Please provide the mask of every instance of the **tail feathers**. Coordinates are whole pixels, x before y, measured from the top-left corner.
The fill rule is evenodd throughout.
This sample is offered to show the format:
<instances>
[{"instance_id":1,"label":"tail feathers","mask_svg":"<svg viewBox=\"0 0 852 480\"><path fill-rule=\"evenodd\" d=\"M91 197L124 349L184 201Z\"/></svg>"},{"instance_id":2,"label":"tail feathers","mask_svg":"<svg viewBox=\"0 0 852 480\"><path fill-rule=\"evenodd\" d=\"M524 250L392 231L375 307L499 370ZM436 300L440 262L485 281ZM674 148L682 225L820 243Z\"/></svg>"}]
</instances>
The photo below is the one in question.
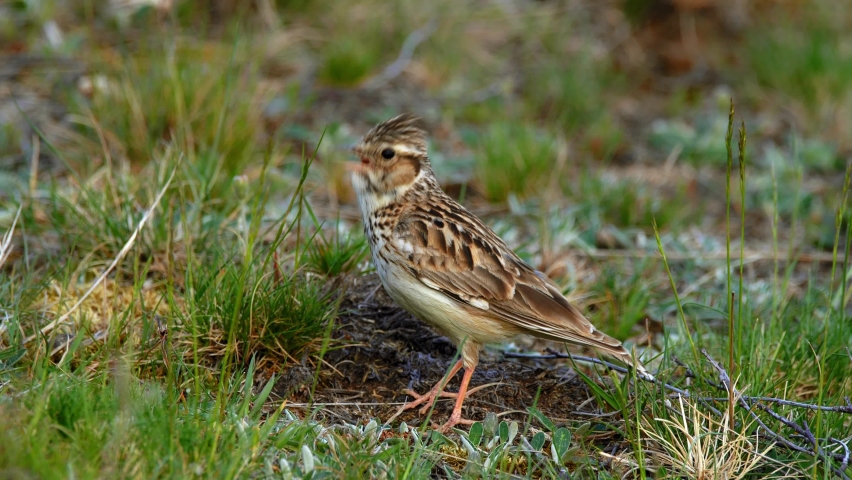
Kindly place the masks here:
<instances>
[{"instance_id":1,"label":"tail feathers","mask_svg":"<svg viewBox=\"0 0 852 480\"><path fill-rule=\"evenodd\" d=\"M630 367L635 369L638 376L644 380L651 381L656 381L655 377L649 372L638 359L635 360L630 352L626 350L620 342L609 336L602 335L602 339L593 340L587 337L580 339L564 334L559 336L553 335L544 335L538 334L539 337L560 342L566 342L593 347L597 351L614 358Z\"/></svg>"},{"instance_id":2,"label":"tail feathers","mask_svg":"<svg viewBox=\"0 0 852 480\"><path fill-rule=\"evenodd\" d=\"M627 351L623 346L619 345L618 347L612 348L598 348L603 352L616 358L629 366L632 366L636 371L638 376L644 380L649 381L656 381L655 377L649 373L638 359L634 359L630 352Z\"/></svg>"}]
</instances>

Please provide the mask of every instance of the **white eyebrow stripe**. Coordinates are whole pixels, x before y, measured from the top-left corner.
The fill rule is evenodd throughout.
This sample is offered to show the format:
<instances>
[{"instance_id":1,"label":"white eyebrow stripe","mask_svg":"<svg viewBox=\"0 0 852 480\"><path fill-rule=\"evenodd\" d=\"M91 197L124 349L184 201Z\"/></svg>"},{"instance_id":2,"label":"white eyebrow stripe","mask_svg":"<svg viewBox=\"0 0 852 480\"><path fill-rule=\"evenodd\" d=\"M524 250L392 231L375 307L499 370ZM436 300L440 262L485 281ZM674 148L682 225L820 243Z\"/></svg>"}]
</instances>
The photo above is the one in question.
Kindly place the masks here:
<instances>
[{"instance_id":1,"label":"white eyebrow stripe","mask_svg":"<svg viewBox=\"0 0 852 480\"><path fill-rule=\"evenodd\" d=\"M391 147L398 153L404 155L422 155L424 152L414 149L410 148L404 144L396 144Z\"/></svg>"}]
</instances>

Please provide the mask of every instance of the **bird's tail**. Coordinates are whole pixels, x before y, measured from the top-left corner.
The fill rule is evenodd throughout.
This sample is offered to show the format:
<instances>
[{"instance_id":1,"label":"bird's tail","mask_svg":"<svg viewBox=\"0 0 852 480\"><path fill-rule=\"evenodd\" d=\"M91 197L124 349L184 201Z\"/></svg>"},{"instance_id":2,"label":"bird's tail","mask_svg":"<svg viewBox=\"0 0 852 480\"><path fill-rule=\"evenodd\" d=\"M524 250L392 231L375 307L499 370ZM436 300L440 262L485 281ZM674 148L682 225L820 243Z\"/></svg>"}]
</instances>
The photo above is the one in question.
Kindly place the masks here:
<instances>
[{"instance_id":1,"label":"bird's tail","mask_svg":"<svg viewBox=\"0 0 852 480\"><path fill-rule=\"evenodd\" d=\"M655 377L648 371L638 359L639 358L634 359L633 355L620 344L616 347L608 346L597 346L597 349L604 353L614 357L620 361L632 367L636 370L638 376L644 380L651 381L655 381Z\"/></svg>"}]
</instances>

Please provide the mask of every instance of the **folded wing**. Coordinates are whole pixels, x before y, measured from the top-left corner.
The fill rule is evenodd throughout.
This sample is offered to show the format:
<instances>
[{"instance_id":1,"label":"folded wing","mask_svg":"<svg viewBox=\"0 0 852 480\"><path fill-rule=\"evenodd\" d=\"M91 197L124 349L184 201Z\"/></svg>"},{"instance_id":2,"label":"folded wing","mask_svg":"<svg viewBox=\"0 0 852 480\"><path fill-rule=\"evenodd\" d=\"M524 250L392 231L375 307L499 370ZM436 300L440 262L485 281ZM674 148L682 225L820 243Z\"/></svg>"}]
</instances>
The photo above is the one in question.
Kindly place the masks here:
<instances>
[{"instance_id":1,"label":"folded wing","mask_svg":"<svg viewBox=\"0 0 852 480\"><path fill-rule=\"evenodd\" d=\"M397 224L395 232L399 248L415 266L411 271L422 283L469 307L478 309L514 325L529 334L553 340L591 346L611 355L628 364L634 364L631 356L617 340L599 331L567 300L544 274L535 270L514 254L496 234L457 204L452 204L455 208L418 208L408 214ZM645 373L641 365L636 365L639 371Z\"/></svg>"}]
</instances>

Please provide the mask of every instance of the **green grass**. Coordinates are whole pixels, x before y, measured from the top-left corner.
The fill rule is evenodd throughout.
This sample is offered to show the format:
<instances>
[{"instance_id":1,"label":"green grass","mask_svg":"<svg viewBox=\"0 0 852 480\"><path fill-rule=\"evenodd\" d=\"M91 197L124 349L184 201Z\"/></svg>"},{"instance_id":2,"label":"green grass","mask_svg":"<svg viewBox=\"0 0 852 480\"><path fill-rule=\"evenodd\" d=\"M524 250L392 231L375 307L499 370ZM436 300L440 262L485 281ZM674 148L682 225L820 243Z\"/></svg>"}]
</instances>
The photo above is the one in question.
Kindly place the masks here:
<instances>
[{"instance_id":1,"label":"green grass","mask_svg":"<svg viewBox=\"0 0 852 480\"><path fill-rule=\"evenodd\" d=\"M229 266L224 266L218 270L200 272L193 289L195 296L193 303L198 310L190 314L197 318L196 325L203 334L201 342L209 338L209 349L221 344L222 338L210 338L218 333L233 332L235 349L243 360L254 353L269 353L276 357L299 354L309 343L322 336L325 324L336 316L336 300L322 282L294 276L286 279L276 279L274 275L263 279L241 278L239 270ZM238 298L251 299L244 302L236 302ZM216 273L211 277L201 276Z\"/></svg>"},{"instance_id":2,"label":"green grass","mask_svg":"<svg viewBox=\"0 0 852 480\"><path fill-rule=\"evenodd\" d=\"M833 102L844 103L848 97L848 90L852 82L852 54L843 45L848 39L848 33L840 24L831 25L850 15L848 11L833 12L827 4L817 8L818 15L838 15L837 19L812 19L804 30L798 25L791 24L778 29L751 31L746 42L748 63L761 87L781 92L790 98L798 100L808 109L816 111Z\"/></svg>"},{"instance_id":3,"label":"green grass","mask_svg":"<svg viewBox=\"0 0 852 480\"><path fill-rule=\"evenodd\" d=\"M332 86L342 86L346 87L353 86L364 80L378 67L381 48L377 45L372 49L365 49L362 44L346 41L329 44L324 50L324 61L318 73L319 80Z\"/></svg>"},{"instance_id":4,"label":"green grass","mask_svg":"<svg viewBox=\"0 0 852 480\"><path fill-rule=\"evenodd\" d=\"M0 9L0 38L19 38L31 52L84 59L96 87L88 93L54 70L24 69L7 80L64 107L52 122L35 116L41 154L34 165L29 124L0 116L0 318L0 478L430 478L598 478L698 476L699 462L751 479L786 475L830 479L842 462L773 445L745 407L727 408L730 392L715 386L721 377L700 350L725 366L740 394L839 406L852 387L849 353L849 187L838 180L847 164L848 140L834 134L848 98L846 35L836 24L847 12L817 11L801 21L761 18L739 39L707 39L735 49L743 65L726 68L736 92L756 105L769 98L832 127L772 130L756 111L740 108L750 136L741 177L735 135L725 144L727 111L718 110L718 93L691 86L661 105L636 84L651 74L624 70L593 9L546 4L494 6L365 1L332 9L329 2L272 2L282 26L245 4L230 1L209 9L184 1L165 16L150 8L121 21L89 1L67 8L60 3L14 4L7 18ZM321 374L336 375L324 354L346 344L332 338L341 302L371 269L366 243L339 164L366 124L405 109L424 114L432 128L432 155L448 183L524 258L553 274L601 330L627 341L659 378L694 395L681 399L651 384L586 364L576 364L602 415L581 421L548 418L539 404L528 407L525 422L502 421L496 408L477 424L445 434L380 419L335 417L333 405L311 404ZM774 411L823 438L849 439L850 415L774 404ZM377 92L356 89L396 58L407 36L432 22L436 28L416 49L404 71ZM299 393L276 390L280 375L295 366L309 371L314 383ZM805 445L792 428L755 406L753 412L783 437ZM627 99L669 116L626 120L622 102ZM44 24L55 19L67 38L55 53L43 40ZM647 320L665 331L640 341ZM842 451L836 441L819 446L831 454ZM721 398L704 404L694 396Z\"/></svg>"},{"instance_id":5,"label":"green grass","mask_svg":"<svg viewBox=\"0 0 852 480\"><path fill-rule=\"evenodd\" d=\"M651 298L649 287L650 281L642 270L626 276L623 270L614 265L604 268L599 277L598 282L591 286L589 293L593 295L596 301L595 305L596 314L591 316L592 321L616 338L623 340L629 338L635 325L642 327L642 322L646 317Z\"/></svg>"},{"instance_id":6,"label":"green grass","mask_svg":"<svg viewBox=\"0 0 852 480\"><path fill-rule=\"evenodd\" d=\"M603 116L601 106L607 104L607 95L618 91L622 80L605 60L594 58L591 53L581 52L558 61L554 59L543 71L533 70L530 74L530 81L523 94L529 106L534 109L534 113L558 125L568 132L572 133L600 120ZM561 52L551 52L555 56Z\"/></svg>"},{"instance_id":7,"label":"green grass","mask_svg":"<svg viewBox=\"0 0 852 480\"><path fill-rule=\"evenodd\" d=\"M485 197L492 201L504 201L510 194L523 195L538 192L549 183L553 175L559 175L555 138L535 128L518 123L493 123L477 142L477 152L475 162L475 171Z\"/></svg>"},{"instance_id":8,"label":"green grass","mask_svg":"<svg viewBox=\"0 0 852 480\"><path fill-rule=\"evenodd\" d=\"M91 374L84 365L54 372L27 392L19 392L15 404L3 404L3 447L0 451L0 469L12 477L37 475L42 478L91 477L105 475L120 477L184 477L222 475L231 478L258 473L270 473L272 459L287 458L281 448L289 438L306 429L296 421L278 428L275 422L281 411L264 414L260 407L268 396L269 388L252 395L254 363L245 375L235 375L226 385L216 400L203 392L197 392L185 398L176 390L158 383L136 381L134 362L126 357L115 358L115 369Z\"/></svg>"},{"instance_id":9,"label":"green grass","mask_svg":"<svg viewBox=\"0 0 852 480\"><path fill-rule=\"evenodd\" d=\"M666 186L667 191L653 188L636 182L620 180L583 170L576 180L570 181L563 188L566 197L573 200L577 207L580 215L587 219L588 224L602 226L610 225L622 230L640 227L647 229L654 218L661 227L690 225L701 215L703 207L702 200L689 193L689 184L685 182Z\"/></svg>"},{"instance_id":10,"label":"green grass","mask_svg":"<svg viewBox=\"0 0 852 480\"><path fill-rule=\"evenodd\" d=\"M368 244L365 237L346 234L341 234L336 228L329 240L321 231L308 246L305 259L308 267L317 272L327 276L334 277L346 273L357 273L362 263L368 259Z\"/></svg>"}]
</instances>

